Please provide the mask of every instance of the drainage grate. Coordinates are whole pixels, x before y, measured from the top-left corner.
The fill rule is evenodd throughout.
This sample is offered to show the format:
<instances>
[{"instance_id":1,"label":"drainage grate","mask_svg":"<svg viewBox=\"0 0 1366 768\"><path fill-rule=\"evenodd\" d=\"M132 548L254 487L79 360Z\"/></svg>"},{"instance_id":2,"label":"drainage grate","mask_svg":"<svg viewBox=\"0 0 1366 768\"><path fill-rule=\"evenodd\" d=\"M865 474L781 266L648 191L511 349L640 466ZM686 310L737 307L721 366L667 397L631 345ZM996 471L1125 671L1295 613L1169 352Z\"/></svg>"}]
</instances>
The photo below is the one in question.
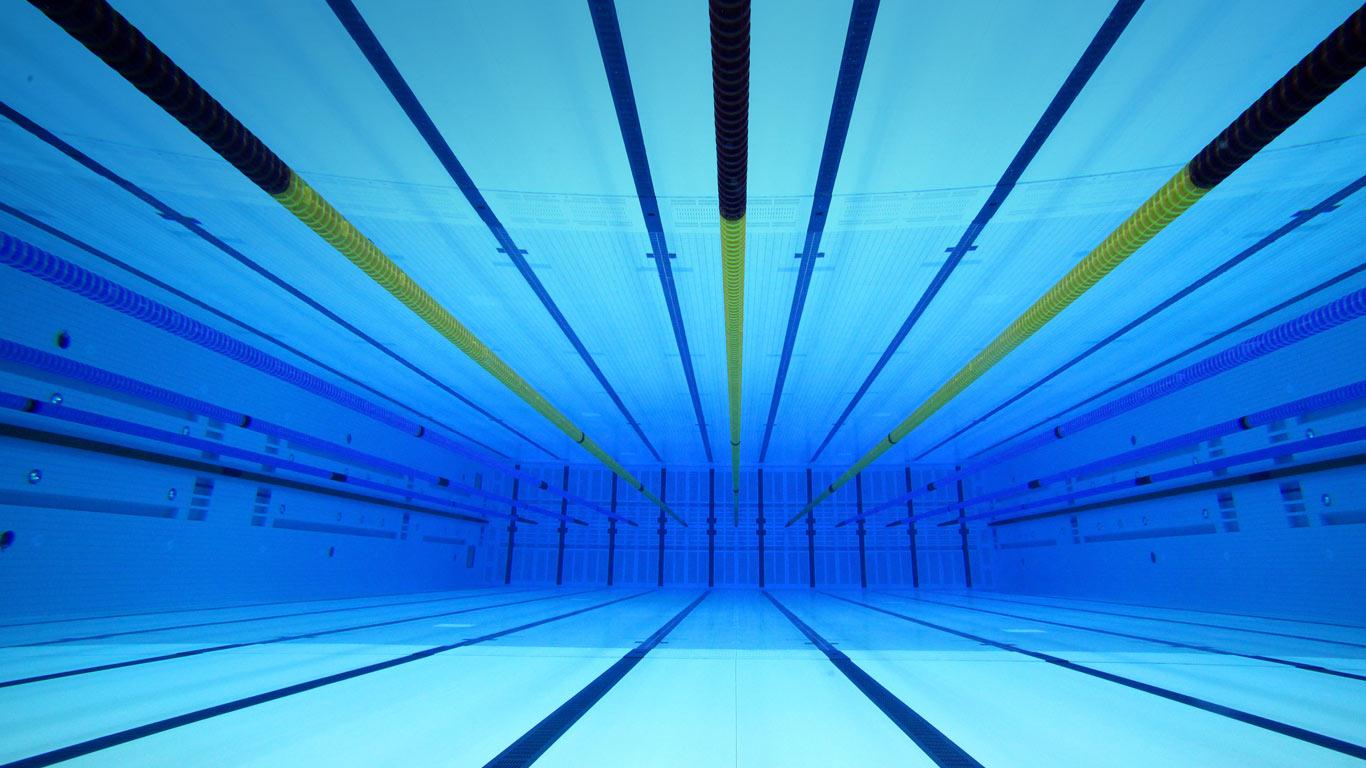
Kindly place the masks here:
<instances>
[{"instance_id":1,"label":"drainage grate","mask_svg":"<svg viewBox=\"0 0 1366 768\"><path fill-rule=\"evenodd\" d=\"M1303 502L1303 491L1299 481L1293 481L1280 484L1279 488L1282 501L1285 509L1288 526L1294 528L1308 527L1311 523L1306 510L1306 506Z\"/></svg>"},{"instance_id":2,"label":"drainage grate","mask_svg":"<svg viewBox=\"0 0 1366 768\"><path fill-rule=\"evenodd\" d=\"M212 419L207 419L204 429L204 437L215 442L222 442L224 435L225 424L220 421ZM210 451L201 451L201 456L206 459L211 460L217 460L220 454Z\"/></svg>"},{"instance_id":3,"label":"drainage grate","mask_svg":"<svg viewBox=\"0 0 1366 768\"><path fill-rule=\"evenodd\" d=\"M1237 532L1239 527L1235 502L1232 492L1222 492L1218 494L1217 503L1220 513L1222 527L1225 532Z\"/></svg>"},{"instance_id":4,"label":"drainage grate","mask_svg":"<svg viewBox=\"0 0 1366 768\"><path fill-rule=\"evenodd\" d=\"M214 479L200 476L195 478L190 507L187 518L192 521L202 521L206 519L214 488Z\"/></svg>"},{"instance_id":5,"label":"drainage grate","mask_svg":"<svg viewBox=\"0 0 1366 768\"><path fill-rule=\"evenodd\" d=\"M258 487L256 491L252 509L251 525L259 527L265 526L272 495L272 491L266 487Z\"/></svg>"},{"instance_id":6,"label":"drainage grate","mask_svg":"<svg viewBox=\"0 0 1366 768\"><path fill-rule=\"evenodd\" d=\"M1273 422L1269 426L1269 442L1273 445L1289 441L1291 437L1288 432L1289 426L1285 420L1278 420ZM1272 459L1273 463L1279 465L1284 465L1293 463L1295 459L1294 454L1286 454L1288 455L1277 456Z\"/></svg>"}]
</instances>

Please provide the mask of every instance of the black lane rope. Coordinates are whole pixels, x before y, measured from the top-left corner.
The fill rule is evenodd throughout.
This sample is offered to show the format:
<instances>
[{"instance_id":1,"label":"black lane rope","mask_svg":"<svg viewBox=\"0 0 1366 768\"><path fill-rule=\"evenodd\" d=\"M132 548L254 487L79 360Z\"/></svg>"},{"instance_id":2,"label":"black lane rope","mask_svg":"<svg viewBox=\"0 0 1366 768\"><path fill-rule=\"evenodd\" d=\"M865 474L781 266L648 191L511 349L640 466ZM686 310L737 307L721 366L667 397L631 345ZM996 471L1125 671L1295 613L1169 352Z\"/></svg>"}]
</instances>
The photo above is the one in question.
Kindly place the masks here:
<instances>
[{"instance_id":1,"label":"black lane rope","mask_svg":"<svg viewBox=\"0 0 1366 768\"><path fill-rule=\"evenodd\" d=\"M748 113L749 102L750 0L711 0L710 7L717 170L720 216L725 219L737 220L745 217L747 204Z\"/></svg>"},{"instance_id":2,"label":"black lane rope","mask_svg":"<svg viewBox=\"0 0 1366 768\"><path fill-rule=\"evenodd\" d=\"M1002 402L918 454L914 461L920 461L930 454L955 440L1090 357L1203 287L1231 271L1242 263L1318 217L1338 209L1340 205L1366 185L1366 176L1360 176L1320 202L1293 214L1290 221L1250 245L1175 293L1042 377L1018 391Z\"/></svg>"},{"instance_id":3,"label":"black lane rope","mask_svg":"<svg viewBox=\"0 0 1366 768\"><path fill-rule=\"evenodd\" d=\"M981 768L982 764L888 690L796 616L766 590L762 593L813 645L825 655L830 662L939 766L944 768L973 767Z\"/></svg>"},{"instance_id":4,"label":"black lane rope","mask_svg":"<svg viewBox=\"0 0 1366 768\"><path fill-rule=\"evenodd\" d=\"M635 648L629 651L609 668L486 764L484 768L511 768L531 765L542 755L675 629L709 594L709 590L704 592Z\"/></svg>"},{"instance_id":5,"label":"black lane rope","mask_svg":"<svg viewBox=\"0 0 1366 768\"><path fill-rule=\"evenodd\" d=\"M287 165L143 34L104 0L29 0L32 4L220 155L401 304L574 441L686 527L685 523L625 468L520 375Z\"/></svg>"},{"instance_id":6,"label":"black lane rope","mask_svg":"<svg viewBox=\"0 0 1366 768\"><path fill-rule=\"evenodd\" d=\"M695 416L707 464L712 463L713 457L705 415L702 407L691 350L687 337L671 262L675 256L669 249L651 173L640 120L614 0L589 0L588 5L632 175L651 247L649 258L654 260Z\"/></svg>"},{"instance_id":7,"label":"black lane rope","mask_svg":"<svg viewBox=\"0 0 1366 768\"><path fill-rule=\"evenodd\" d=\"M336 368L325 363L276 336L269 334L233 315L209 304L117 258L109 253L75 237L67 232L10 205L0 201L0 211L97 258L170 294L287 352L397 407L438 426L453 434L502 458L511 458L506 454L460 431L405 402ZM5 105L0 103L0 113Z\"/></svg>"},{"instance_id":8,"label":"black lane rope","mask_svg":"<svg viewBox=\"0 0 1366 768\"><path fill-rule=\"evenodd\" d=\"M1366 63L1366 5L1355 12L1202 149L1188 164L1191 180L1201 188L1211 189L1229 176L1269 143L1355 75Z\"/></svg>"},{"instance_id":9,"label":"black lane rope","mask_svg":"<svg viewBox=\"0 0 1366 768\"><path fill-rule=\"evenodd\" d=\"M1349 279L1366 270L1366 264L1359 264L1292 297L1241 321L1118 382L1112 384L1074 404L968 455L968 460L975 459L1041 427L1127 386L1177 361L1187 357L1232 335ZM916 457L916 461L923 459L930 451L926 451ZM931 450L936 450L941 446L936 445Z\"/></svg>"},{"instance_id":10,"label":"black lane rope","mask_svg":"<svg viewBox=\"0 0 1366 768\"><path fill-rule=\"evenodd\" d=\"M0 102L0 114L31 134L97 175L104 178L156 210L159 216L180 225L207 243L311 308L388 357L547 455L559 459L557 455L448 385L395 352L298 289L204 228L195 218L182 214L134 183L122 177L3 102ZM505 459L507 454L432 418L431 421L456 435ZM399 402L400 406L416 413L415 409ZM368 390L373 388L360 384Z\"/></svg>"},{"instance_id":11,"label":"black lane rope","mask_svg":"<svg viewBox=\"0 0 1366 768\"><path fill-rule=\"evenodd\" d=\"M829 593L821 592L828 597L932 629L1003 650L1024 655L1066 669L1228 718L1360 759L1366 759L1366 746L1357 744L1224 705L1073 662L1063 658L1001 642L916 618L874 605Z\"/></svg>"},{"instance_id":12,"label":"black lane rope","mask_svg":"<svg viewBox=\"0 0 1366 768\"><path fill-rule=\"evenodd\" d=\"M453 650L485 642L637 598L655 591L648 590L572 611L450 644L435 646L402 656L317 678L145 724L3 764L0 768L35 768L52 765L201 721L340 682L415 662Z\"/></svg>"},{"instance_id":13,"label":"black lane rope","mask_svg":"<svg viewBox=\"0 0 1366 768\"><path fill-rule=\"evenodd\" d=\"M744 294L746 259L746 228L751 7L749 0L709 0L709 6L720 235L721 242L722 290L725 326L725 343L733 525L739 525L740 476L742 421Z\"/></svg>"},{"instance_id":14,"label":"black lane rope","mask_svg":"<svg viewBox=\"0 0 1366 768\"><path fill-rule=\"evenodd\" d=\"M1257 654L1232 651L1201 644L1190 643L1051 620L933 600L920 597L913 597L890 592L881 592L900 599L915 600L933 605L1010 618L1041 624L1061 627L1110 636L1136 640L1172 647L1220 655L1238 657L1293 667L1301 670L1362 681L1366 681L1366 675L1358 674L1291 660Z\"/></svg>"},{"instance_id":15,"label":"black lane rope","mask_svg":"<svg viewBox=\"0 0 1366 768\"><path fill-rule=\"evenodd\" d=\"M862 400L966 255L978 247L974 243L1001 208L1030 164L1102 63L1143 4L1143 0L1119 0L1109 14L1009 164L985 201L956 244L948 250L948 256L815 451L810 458L811 463L816 462Z\"/></svg>"},{"instance_id":16,"label":"black lane rope","mask_svg":"<svg viewBox=\"0 0 1366 768\"><path fill-rule=\"evenodd\" d=\"M657 462L662 461L660 455L559 307L526 259L526 251L519 248L463 166L352 0L327 0L328 5L385 86L499 245L499 250L508 257L617 409Z\"/></svg>"},{"instance_id":17,"label":"black lane rope","mask_svg":"<svg viewBox=\"0 0 1366 768\"><path fill-rule=\"evenodd\" d=\"M1356 11L1249 107L1052 287L899 424L840 475L838 479L789 521L790 526L948 404L1124 261L1197 202L1227 176L1366 65L1366 6Z\"/></svg>"},{"instance_id":18,"label":"black lane rope","mask_svg":"<svg viewBox=\"0 0 1366 768\"><path fill-rule=\"evenodd\" d=\"M309 639L343 633L465 614L495 608L519 605L552 599L579 595L596 590L583 590L578 592L563 594L552 594L528 599L483 605L449 611L297 634L280 636L263 640L239 642L199 648L116 662L8 680L0 682L0 688L4 688L163 661L190 657L233 649L273 644L303 639Z\"/></svg>"}]
</instances>

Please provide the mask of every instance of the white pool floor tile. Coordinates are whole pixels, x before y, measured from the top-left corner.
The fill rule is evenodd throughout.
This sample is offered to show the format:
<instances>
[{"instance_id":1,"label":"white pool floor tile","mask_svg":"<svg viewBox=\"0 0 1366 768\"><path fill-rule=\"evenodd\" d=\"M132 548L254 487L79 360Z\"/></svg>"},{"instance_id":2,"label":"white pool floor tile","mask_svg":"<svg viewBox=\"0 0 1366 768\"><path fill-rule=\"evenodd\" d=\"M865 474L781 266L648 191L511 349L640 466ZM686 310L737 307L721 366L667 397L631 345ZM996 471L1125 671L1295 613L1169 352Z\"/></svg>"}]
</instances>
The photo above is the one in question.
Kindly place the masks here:
<instances>
[{"instance_id":1,"label":"white pool floor tile","mask_svg":"<svg viewBox=\"0 0 1366 768\"><path fill-rule=\"evenodd\" d=\"M493 589L56 621L0 628L0 681L115 664L126 665L0 687L0 762L8 763L81 744L67 764L92 766L485 765L682 611L704 590L586 587ZM987 766L1352 765L1366 741L1366 681L1366 629L1040 597L886 591L827 593L791 590L770 593L800 621L968 755ZM537 766L829 766L934 765L932 758L758 590L714 590L565 730L546 738ZM356 675L354 670L491 634L499 636ZM1347 676L1298 668L1272 660L1308 662ZM1018 651L1038 652L1066 663L1052 663ZM245 646L202 652L223 643Z\"/></svg>"}]
</instances>

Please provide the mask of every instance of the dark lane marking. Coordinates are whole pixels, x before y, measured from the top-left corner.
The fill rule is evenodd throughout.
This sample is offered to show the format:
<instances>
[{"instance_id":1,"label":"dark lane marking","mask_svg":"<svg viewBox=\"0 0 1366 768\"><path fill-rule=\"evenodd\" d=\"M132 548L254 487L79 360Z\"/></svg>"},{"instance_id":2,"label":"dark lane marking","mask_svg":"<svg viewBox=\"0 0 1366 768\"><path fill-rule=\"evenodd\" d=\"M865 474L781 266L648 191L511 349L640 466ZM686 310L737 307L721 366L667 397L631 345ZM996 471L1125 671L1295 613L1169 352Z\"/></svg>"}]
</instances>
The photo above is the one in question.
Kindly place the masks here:
<instances>
[{"instance_id":1,"label":"dark lane marking","mask_svg":"<svg viewBox=\"0 0 1366 768\"><path fill-rule=\"evenodd\" d=\"M248 641L205 647L57 672L4 681L0 681L0 688L4 688L91 673L175 659L185 658L215 652L319 637L359 630L402 624L469 613L485 610L584 594L594 589L565 594L554 594L514 601L477 606L462 609L406 618L402 618L299 634L281 636L264 640Z\"/></svg>"},{"instance_id":2,"label":"dark lane marking","mask_svg":"<svg viewBox=\"0 0 1366 768\"><path fill-rule=\"evenodd\" d=\"M369 25L351 0L327 0L327 4L398 105L498 244L498 251L507 256L617 409L658 463L662 458L622 399L535 272L526 257L527 251L518 247L456 155Z\"/></svg>"},{"instance_id":3,"label":"dark lane marking","mask_svg":"<svg viewBox=\"0 0 1366 768\"><path fill-rule=\"evenodd\" d=\"M873 678L792 613L765 589L764 594L776 608L824 654L830 662L939 766L946 768L962 766L975 766L981 768L981 764L950 739Z\"/></svg>"},{"instance_id":4,"label":"dark lane marking","mask_svg":"<svg viewBox=\"0 0 1366 768\"><path fill-rule=\"evenodd\" d=\"M486 764L485 768L511 768L515 766L529 766L542 755L658 645L710 594L710 590L704 592L638 646L630 651L576 694Z\"/></svg>"},{"instance_id":5,"label":"dark lane marking","mask_svg":"<svg viewBox=\"0 0 1366 768\"><path fill-rule=\"evenodd\" d=\"M382 608L389 608L428 603L470 599L488 596L487 594L474 594L392 603L324 609L308 611L183 624L70 637L0 646L0 648L37 647L104 639L173 630L246 623L260 621ZM519 592L528 590L514 590Z\"/></svg>"},{"instance_id":6,"label":"dark lane marking","mask_svg":"<svg viewBox=\"0 0 1366 768\"><path fill-rule=\"evenodd\" d=\"M1165 606L1118 601L1100 600L1093 598L1075 598L1075 600L1083 602L1122 606L1134 608L1147 608L1156 610L1197 612L1203 614L1227 616L1257 620L1267 620L1286 623L1325 626L1357 630L1366 630L1366 625L1334 622L1321 620L1288 618L1284 617L1204 609L1199 610L1175 608Z\"/></svg>"},{"instance_id":7,"label":"dark lane marking","mask_svg":"<svg viewBox=\"0 0 1366 768\"><path fill-rule=\"evenodd\" d=\"M966 255L978 248L976 242L1003 205L1031 163L1105 59L1142 5L1142 0L1120 0L1111 11L1060 87L955 245L947 249L948 256L936 273L809 461L814 464L862 400Z\"/></svg>"},{"instance_id":8,"label":"dark lane marking","mask_svg":"<svg viewBox=\"0 0 1366 768\"><path fill-rule=\"evenodd\" d=\"M834 188L843 156L860 85L880 4L879 0L856 0L852 5L831 108L816 177L811 208L801 252L793 255L799 259L797 275L759 454L759 463L765 463L778 414L817 260L825 257L820 248L832 201ZM721 108L735 102L725 98L716 80L718 148L732 144L730 136L723 136ZM746 20L744 89L745 109L742 140L748 148L748 17ZM746 166L740 165L740 216L744 215ZM726 185L722 185L720 206L722 218L734 218L734 213L726 210ZM713 33L713 61L717 63L717 38ZM722 62L732 60L733 53L722 51ZM723 73L714 62L714 78ZM721 158L718 154L718 171L722 171Z\"/></svg>"},{"instance_id":9,"label":"dark lane marking","mask_svg":"<svg viewBox=\"0 0 1366 768\"><path fill-rule=\"evenodd\" d=\"M304 604L390 598L421 594L446 594L459 597L474 596L480 592L490 592L493 586L459 588L447 590L432 590L332 598L322 598L314 600L283 600L209 607L190 607L118 614L108 614L47 619L5 624L0 624L0 630L52 624L135 618L145 616L234 610L295 604ZM454 593L473 593L458 595Z\"/></svg>"},{"instance_id":10,"label":"dark lane marking","mask_svg":"<svg viewBox=\"0 0 1366 768\"><path fill-rule=\"evenodd\" d=\"M1189 643L1074 624L1038 618L916 597L912 597L890 592L881 592L893 597L909 600L916 600L929 604L1022 620L1031 622L1164 645L1170 647L1186 649L1215 654L1244 658L1293 667L1301 670L1366 681L1366 675L1363 675L1275 657L1226 650L1205 645Z\"/></svg>"},{"instance_id":11,"label":"dark lane marking","mask_svg":"<svg viewBox=\"0 0 1366 768\"><path fill-rule=\"evenodd\" d=\"M1257 634L1366 649L1366 644L1265 630L1158 617L1074 607L1060 605L1056 606L984 595L975 595L981 599L1039 607L1054 607L1064 610L1145 620Z\"/></svg>"},{"instance_id":12,"label":"dark lane marking","mask_svg":"<svg viewBox=\"0 0 1366 768\"><path fill-rule=\"evenodd\" d=\"M3 764L0 768L36 768L55 764L177 728L358 677L419 661L448 651L485 642L640 597L655 591L648 590L462 641L433 647L402 656L204 708L63 747Z\"/></svg>"},{"instance_id":13,"label":"dark lane marking","mask_svg":"<svg viewBox=\"0 0 1366 768\"><path fill-rule=\"evenodd\" d=\"M1366 759L1366 746L1360 745L1237 709L1083 665L1052 655L989 639L916 618L877 606L822 591L828 597L962 638L1023 655L1057 666L1235 720L1360 759Z\"/></svg>"}]
</instances>

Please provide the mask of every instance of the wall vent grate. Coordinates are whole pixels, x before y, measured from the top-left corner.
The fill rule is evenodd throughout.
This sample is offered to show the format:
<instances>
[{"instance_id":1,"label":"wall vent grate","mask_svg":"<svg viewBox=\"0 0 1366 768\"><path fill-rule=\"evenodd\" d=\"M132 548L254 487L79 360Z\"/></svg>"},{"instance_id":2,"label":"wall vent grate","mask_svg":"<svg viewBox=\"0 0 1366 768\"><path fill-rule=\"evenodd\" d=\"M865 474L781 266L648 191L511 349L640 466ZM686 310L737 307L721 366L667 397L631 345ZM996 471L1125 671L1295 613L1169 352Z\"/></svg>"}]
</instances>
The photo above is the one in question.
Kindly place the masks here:
<instances>
[{"instance_id":1,"label":"wall vent grate","mask_svg":"<svg viewBox=\"0 0 1366 768\"><path fill-rule=\"evenodd\" d=\"M194 521L204 521L207 517L214 488L214 479L200 476L195 478L193 490L187 519Z\"/></svg>"}]
</instances>

